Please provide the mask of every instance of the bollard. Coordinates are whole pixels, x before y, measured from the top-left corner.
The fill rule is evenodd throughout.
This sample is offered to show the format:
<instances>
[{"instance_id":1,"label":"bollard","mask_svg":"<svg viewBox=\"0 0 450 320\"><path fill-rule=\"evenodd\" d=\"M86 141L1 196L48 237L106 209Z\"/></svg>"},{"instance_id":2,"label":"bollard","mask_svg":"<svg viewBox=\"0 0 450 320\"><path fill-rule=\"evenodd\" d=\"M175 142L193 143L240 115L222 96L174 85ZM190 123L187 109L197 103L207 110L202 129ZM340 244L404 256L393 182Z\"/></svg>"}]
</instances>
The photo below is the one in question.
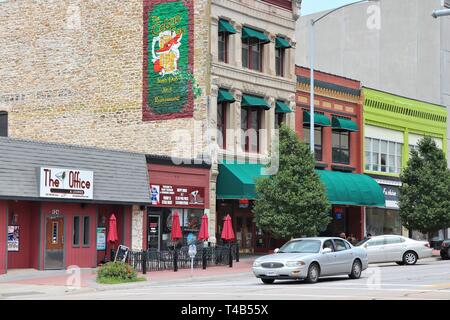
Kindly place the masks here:
<instances>
[{"instance_id":1,"label":"bollard","mask_svg":"<svg viewBox=\"0 0 450 320\"><path fill-rule=\"evenodd\" d=\"M231 246L231 242L229 245L229 266L230 268L233 267L232 251Z\"/></svg>"},{"instance_id":2,"label":"bollard","mask_svg":"<svg viewBox=\"0 0 450 320\"><path fill-rule=\"evenodd\" d=\"M206 251L206 249L207 248L203 247L202 252L202 266L203 270L205 270L207 266Z\"/></svg>"},{"instance_id":3,"label":"bollard","mask_svg":"<svg viewBox=\"0 0 450 320\"><path fill-rule=\"evenodd\" d=\"M177 272L178 270L178 264L177 266L178 258L178 253L176 247L174 250L174 272Z\"/></svg>"},{"instance_id":4,"label":"bollard","mask_svg":"<svg viewBox=\"0 0 450 320\"><path fill-rule=\"evenodd\" d=\"M239 262L239 244L237 241L236 246L236 262Z\"/></svg>"},{"instance_id":5,"label":"bollard","mask_svg":"<svg viewBox=\"0 0 450 320\"><path fill-rule=\"evenodd\" d=\"M142 252L142 273L145 274L147 273L147 253L144 249Z\"/></svg>"}]
</instances>

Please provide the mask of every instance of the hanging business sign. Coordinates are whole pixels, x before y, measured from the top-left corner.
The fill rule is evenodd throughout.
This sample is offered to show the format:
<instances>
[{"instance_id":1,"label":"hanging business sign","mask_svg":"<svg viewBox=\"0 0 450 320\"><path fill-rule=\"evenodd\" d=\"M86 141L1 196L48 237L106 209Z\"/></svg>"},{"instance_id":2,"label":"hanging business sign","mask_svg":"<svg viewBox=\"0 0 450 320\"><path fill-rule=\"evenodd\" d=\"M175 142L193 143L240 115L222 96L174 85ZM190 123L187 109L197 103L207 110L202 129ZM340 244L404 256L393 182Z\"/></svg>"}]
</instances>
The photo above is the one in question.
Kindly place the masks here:
<instances>
[{"instance_id":1,"label":"hanging business sign","mask_svg":"<svg viewBox=\"0 0 450 320\"><path fill-rule=\"evenodd\" d=\"M150 187L151 191L151 204L155 206L168 207L179 207L200 208L204 208L205 204L205 192L204 188L169 185L153 185L153 183Z\"/></svg>"},{"instance_id":2,"label":"hanging business sign","mask_svg":"<svg viewBox=\"0 0 450 320\"><path fill-rule=\"evenodd\" d=\"M144 0L144 7L144 87L143 121L148 121L186 117L192 117L193 113L192 73L193 41L193 0L174 1L170 0Z\"/></svg>"},{"instance_id":3,"label":"hanging business sign","mask_svg":"<svg viewBox=\"0 0 450 320\"><path fill-rule=\"evenodd\" d=\"M76 169L48 168L46 167L40 167L40 197L51 198L82 199L93 199L93 187L94 189L93 171L80 170Z\"/></svg>"},{"instance_id":4,"label":"hanging business sign","mask_svg":"<svg viewBox=\"0 0 450 320\"><path fill-rule=\"evenodd\" d=\"M8 226L8 241L7 245L8 251L19 251L19 226Z\"/></svg>"}]
</instances>

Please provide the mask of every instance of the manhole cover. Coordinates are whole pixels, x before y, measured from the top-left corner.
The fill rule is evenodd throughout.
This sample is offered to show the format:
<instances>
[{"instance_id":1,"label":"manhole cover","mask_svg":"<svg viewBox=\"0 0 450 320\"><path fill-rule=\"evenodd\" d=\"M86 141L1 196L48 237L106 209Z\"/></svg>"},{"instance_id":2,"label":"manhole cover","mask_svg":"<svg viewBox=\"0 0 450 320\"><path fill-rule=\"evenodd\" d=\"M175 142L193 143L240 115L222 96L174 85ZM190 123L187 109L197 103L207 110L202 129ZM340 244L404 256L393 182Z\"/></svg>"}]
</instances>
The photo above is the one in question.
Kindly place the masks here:
<instances>
[{"instance_id":1,"label":"manhole cover","mask_svg":"<svg viewBox=\"0 0 450 320\"><path fill-rule=\"evenodd\" d=\"M44 294L41 292L29 291L31 292L19 292L7 293L1 294L1 296L6 297L23 296L31 295Z\"/></svg>"}]
</instances>

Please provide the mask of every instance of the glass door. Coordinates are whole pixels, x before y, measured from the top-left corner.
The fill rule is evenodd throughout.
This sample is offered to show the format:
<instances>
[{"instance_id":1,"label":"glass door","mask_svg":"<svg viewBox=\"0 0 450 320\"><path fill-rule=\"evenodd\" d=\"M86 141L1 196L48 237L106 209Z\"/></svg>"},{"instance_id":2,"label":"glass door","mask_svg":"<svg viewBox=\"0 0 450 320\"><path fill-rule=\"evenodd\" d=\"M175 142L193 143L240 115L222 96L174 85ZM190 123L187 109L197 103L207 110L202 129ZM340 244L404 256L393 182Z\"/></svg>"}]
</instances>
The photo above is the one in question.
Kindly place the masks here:
<instances>
[{"instance_id":1,"label":"glass door","mask_svg":"<svg viewBox=\"0 0 450 320\"><path fill-rule=\"evenodd\" d=\"M160 250L160 216L158 215L149 215L148 218L148 249Z\"/></svg>"}]
</instances>

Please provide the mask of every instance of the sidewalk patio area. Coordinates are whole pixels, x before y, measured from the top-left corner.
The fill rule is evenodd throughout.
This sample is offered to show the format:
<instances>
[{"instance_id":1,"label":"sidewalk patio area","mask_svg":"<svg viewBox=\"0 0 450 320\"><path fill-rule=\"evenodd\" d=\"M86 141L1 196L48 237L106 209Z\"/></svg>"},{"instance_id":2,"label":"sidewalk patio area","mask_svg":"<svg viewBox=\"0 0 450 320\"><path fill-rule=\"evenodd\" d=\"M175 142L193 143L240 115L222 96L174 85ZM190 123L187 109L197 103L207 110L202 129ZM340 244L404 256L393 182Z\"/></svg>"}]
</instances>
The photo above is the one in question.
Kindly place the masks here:
<instances>
[{"instance_id":1,"label":"sidewalk patio area","mask_svg":"<svg viewBox=\"0 0 450 320\"><path fill-rule=\"evenodd\" d=\"M104 285L96 283L96 278L97 268L85 268L79 270L80 279L78 284L76 283L77 279L76 274L79 271L61 270L50 270L42 271L34 269L14 269L9 271L4 275L0 275L0 294L5 285L9 285L52 286L63 286L74 287L79 286L83 288L99 288L111 286L112 285ZM209 265L206 270L196 267L191 273L191 269L178 269L177 273L172 270L156 271L148 272L144 275L139 272L139 276L144 276L148 280L140 283L151 284L157 282L184 279L182 278L191 279L205 277L212 277L217 275L232 274L251 272L252 263L257 256L242 256L239 262L233 261L233 268L224 265L216 266Z\"/></svg>"}]
</instances>

